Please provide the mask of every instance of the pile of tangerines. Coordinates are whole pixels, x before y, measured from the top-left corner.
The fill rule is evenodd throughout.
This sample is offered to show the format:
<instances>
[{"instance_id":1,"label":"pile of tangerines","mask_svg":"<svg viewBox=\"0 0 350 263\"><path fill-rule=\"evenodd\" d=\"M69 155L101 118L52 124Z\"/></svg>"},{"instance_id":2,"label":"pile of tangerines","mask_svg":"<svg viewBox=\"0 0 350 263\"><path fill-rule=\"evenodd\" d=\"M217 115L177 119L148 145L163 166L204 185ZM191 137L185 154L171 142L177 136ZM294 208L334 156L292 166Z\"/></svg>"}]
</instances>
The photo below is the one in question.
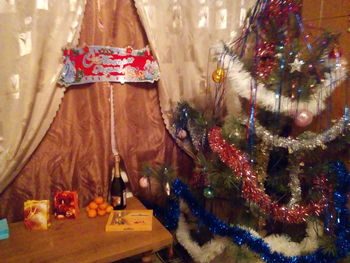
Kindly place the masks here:
<instances>
[{"instance_id":1,"label":"pile of tangerines","mask_svg":"<svg viewBox=\"0 0 350 263\"><path fill-rule=\"evenodd\" d=\"M113 207L107 202L104 201L103 197L99 196L95 198L94 201L90 202L86 209L88 217L93 218L97 216L97 215L102 216L103 216L107 213L111 213L109 212L113 211Z\"/></svg>"}]
</instances>

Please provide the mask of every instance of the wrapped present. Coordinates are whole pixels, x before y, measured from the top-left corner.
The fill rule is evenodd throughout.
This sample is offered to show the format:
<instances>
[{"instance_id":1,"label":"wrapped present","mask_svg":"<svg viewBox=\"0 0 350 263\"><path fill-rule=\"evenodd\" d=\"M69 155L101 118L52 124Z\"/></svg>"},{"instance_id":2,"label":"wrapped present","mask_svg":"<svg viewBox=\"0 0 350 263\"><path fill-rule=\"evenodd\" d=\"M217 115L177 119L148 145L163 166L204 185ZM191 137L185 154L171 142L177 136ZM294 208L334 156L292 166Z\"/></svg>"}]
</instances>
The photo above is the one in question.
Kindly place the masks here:
<instances>
[{"instance_id":1,"label":"wrapped present","mask_svg":"<svg viewBox=\"0 0 350 263\"><path fill-rule=\"evenodd\" d=\"M153 210L149 210L143 209L145 210L122 210L112 211L109 216L105 229L107 232L112 231L152 231Z\"/></svg>"},{"instance_id":2,"label":"wrapped present","mask_svg":"<svg viewBox=\"0 0 350 263\"><path fill-rule=\"evenodd\" d=\"M77 218L79 210L78 201L78 195L76 191L57 191L54 196L54 213L56 218L59 219L64 219L66 218L73 219Z\"/></svg>"},{"instance_id":3,"label":"wrapped present","mask_svg":"<svg viewBox=\"0 0 350 263\"><path fill-rule=\"evenodd\" d=\"M50 224L50 207L49 200L29 200L25 202L24 203L24 223L26 227L26 228L36 230L46 230L49 228Z\"/></svg>"},{"instance_id":4,"label":"wrapped present","mask_svg":"<svg viewBox=\"0 0 350 263\"><path fill-rule=\"evenodd\" d=\"M0 219L0 240L9 238L9 229L6 217L5 219Z\"/></svg>"}]
</instances>

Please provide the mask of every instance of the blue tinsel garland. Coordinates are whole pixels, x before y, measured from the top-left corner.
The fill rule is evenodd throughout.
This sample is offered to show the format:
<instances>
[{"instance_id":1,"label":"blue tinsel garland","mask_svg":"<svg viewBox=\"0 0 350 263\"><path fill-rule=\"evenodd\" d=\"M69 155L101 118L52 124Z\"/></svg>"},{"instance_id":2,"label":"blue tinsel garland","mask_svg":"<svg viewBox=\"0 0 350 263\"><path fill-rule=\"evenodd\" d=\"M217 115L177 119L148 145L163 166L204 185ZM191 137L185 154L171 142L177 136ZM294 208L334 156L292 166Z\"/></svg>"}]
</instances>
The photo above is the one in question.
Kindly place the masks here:
<instances>
[{"instance_id":1,"label":"blue tinsel garland","mask_svg":"<svg viewBox=\"0 0 350 263\"><path fill-rule=\"evenodd\" d=\"M177 179L173 182L173 192L178 198L182 198L185 201L192 212L200 221L203 224L209 228L211 232L218 235L230 237L235 244L240 245L246 245L249 249L258 254L265 262L272 263L329 263L336 262L340 259L346 257L350 249L350 236L349 213L346 207L347 201L347 193L349 190L350 178L345 166L342 162L337 162L330 165L337 176L337 184L334 193L334 205L337 213L334 231L336 236L336 246L337 252L336 256L331 255L320 249L311 254L300 256L287 257L280 253L272 252L269 246L263 239L255 237L247 231L239 227L232 227L205 210L205 208L198 204L188 188L181 180ZM179 199L171 199L168 204L167 212L163 211L160 215L164 220L165 225L169 229L176 229L180 213L179 204Z\"/></svg>"}]
</instances>

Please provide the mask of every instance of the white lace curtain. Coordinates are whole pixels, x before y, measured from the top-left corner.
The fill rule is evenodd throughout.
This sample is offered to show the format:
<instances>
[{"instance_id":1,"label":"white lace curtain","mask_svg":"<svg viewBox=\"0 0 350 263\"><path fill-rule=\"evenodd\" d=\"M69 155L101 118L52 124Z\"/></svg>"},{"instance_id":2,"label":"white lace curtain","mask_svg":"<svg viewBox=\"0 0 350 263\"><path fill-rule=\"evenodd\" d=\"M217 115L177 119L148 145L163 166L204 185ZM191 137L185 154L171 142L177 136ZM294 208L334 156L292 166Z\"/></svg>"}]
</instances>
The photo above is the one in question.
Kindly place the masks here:
<instances>
[{"instance_id":1,"label":"white lace curtain","mask_svg":"<svg viewBox=\"0 0 350 263\"><path fill-rule=\"evenodd\" d=\"M161 79L159 83L159 92L161 109L166 126L170 132L174 133L171 124L174 109L179 101L184 100L200 110L211 110L213 106L213 86L210 75L216 66L212 57L215 52L214 48L222 41L230 40L239 34L240 27L247 12L256 0L169 0L165 1L153 0L135 0L136 6L154 54L159 62L161 73ZM237 97L231 94L226 97L231 99L226 102L226 106L231 113L236 113L241 108Z\"/></svg>"},{"instance_id":2,"label":"white lace curtain","mask_svg":"<svg viewBox=\"0 0 350 263\"><path fill-rule=\"evenodd\" d=\"M44 136L53 119L64 94L64 89L56 85L62 65L62 48L68 44L74 44L77 40L86 0L0 0L0 69L0 160L0 194L9 183L15 178Z\"/></svg>"}]
</instances>

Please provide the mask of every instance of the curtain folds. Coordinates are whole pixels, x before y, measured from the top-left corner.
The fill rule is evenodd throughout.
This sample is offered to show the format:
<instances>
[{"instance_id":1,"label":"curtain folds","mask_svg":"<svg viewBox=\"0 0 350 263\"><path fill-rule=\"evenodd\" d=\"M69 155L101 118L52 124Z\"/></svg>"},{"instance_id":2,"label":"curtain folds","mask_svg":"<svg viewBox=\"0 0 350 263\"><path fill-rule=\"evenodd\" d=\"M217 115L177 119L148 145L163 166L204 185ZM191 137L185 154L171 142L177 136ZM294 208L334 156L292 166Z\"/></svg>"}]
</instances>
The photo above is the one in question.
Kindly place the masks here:
<instances>
[{"instance_id":1,"label":"curtain folds","mask_svg":"<svg viewBox=\"0 0 350 263\"><path fill-rule=\"evenodd\" d=\"M0 76L1 87L0 94L0 194L10 184L23 167L46 133L57 111L65 90L55 85L62 67L61 58L61 49L68 44L76 43L85 6L85 0L63 1L58 0L46 1L30 1L1 1L0 6L0 22L1 26L0 35L1 47L0 54L1 58L0 65L1 69Z\"/></svg>"},{"instance_id":2,"label":"curtain folds","mask_svg":"<svg viewBox=\"0 0 350 263\"><path fill-rule=\"evenodd\" d=\"M226 41L238 35L239 29L248 10L256 0L242 0L238 1L226 0L171 0L167 1L149 0L134 0L151 46L160 66L161 74L161 79L159 83L159 92L162 114L167 128L173 135L172 119L174 110L178 102L185 100L202 112L213 112L214 92L215 88L210 77L212 72L216 67L213 57L216 52L216 48L221 41ZM229 100L225 102L227 111L232 114L238 114L240 107L239 98L227 90ZM177 141L191 155L190 148L185 145L183 141Z\"/></svg>"},{"instance_id":3,"label":"curtain folds","mask_svg":"<svg viewBox=\"0 0 350 263\"><path fill-rule=\"evenodd\" d=\"M110 140L110 106L109 99L110 85L114 88L116 135L117 145L130 181L131 190L142 199L150 201L161 200L159 191L156 195L156 185L152 185L152 194L146 189L140 189L138 182L141 176L141 168L144 163L155 164L169 163L178 168L181 164L180 176L185 176L190 173L192 166L192 161L183 151L178 148L164 126L159 107L157 83L142 83L124 84L103 82L69 87L66 92L56 116L50 128L42 141L28 162L14 181L0 196L0 217L6 217L11 221L22 220L23 202L29 199L47 199L52 200L53 194L56 190L78 190L80 207L83 207L99 194L107 198L110 181L110 173L113 166L113 159ZM79 45L100 45L120 47L132 46L135 50L142 48L148 43L132 0L92 0L87 2L80 36Z\"/></svg>"}]
</instances>

